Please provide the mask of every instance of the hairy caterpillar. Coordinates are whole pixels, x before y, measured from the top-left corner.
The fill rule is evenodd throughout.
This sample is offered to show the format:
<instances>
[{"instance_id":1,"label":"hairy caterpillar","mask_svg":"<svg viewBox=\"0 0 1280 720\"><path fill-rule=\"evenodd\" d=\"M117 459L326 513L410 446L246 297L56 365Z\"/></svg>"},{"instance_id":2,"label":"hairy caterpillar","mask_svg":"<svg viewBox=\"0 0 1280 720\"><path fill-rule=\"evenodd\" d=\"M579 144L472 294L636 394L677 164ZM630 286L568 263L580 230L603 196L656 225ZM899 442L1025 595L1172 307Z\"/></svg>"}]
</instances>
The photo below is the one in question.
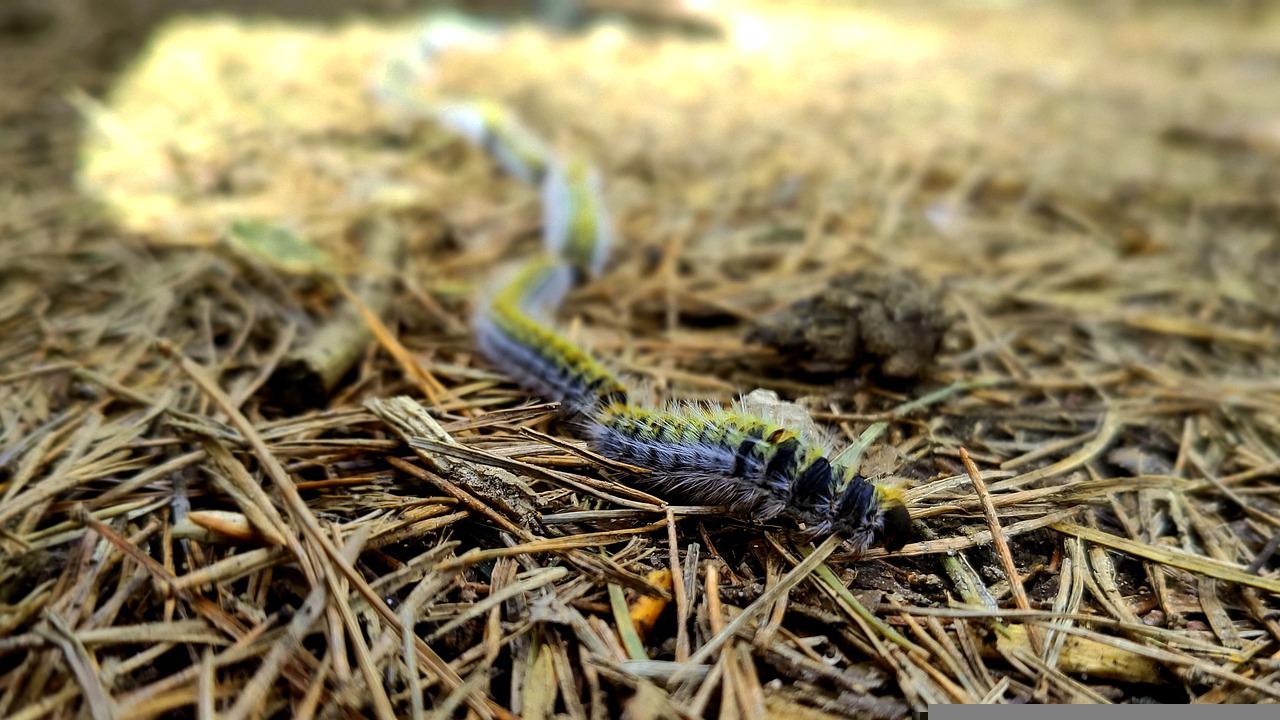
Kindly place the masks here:
<instances>
[{"instance_id":1,"label":"hairy caterpillar","mask_svg":"<svg viewBox=\"0 0 1280 720\"><path fill-rule=\"evenodd\" d=\"M594 449L601 454L656 471L652 485L657 489L750 511L755 519L766 522L785 517L815 535L840 534L861 550L881 540L889 547L900 546L909 527L909 516L894 488L874 484L827 459L824 449L790 430L752 416L730 411L707 409L678 412L651 410L615 400L602 405L588 424L587 431Z\"/></svg>"},{"instance_id":2,"label":"hairy caterpillar","mask_svg":"<svg viewBox=\"0 0 1280 720\"><path fill-rule=\"evenodd\" d=\"M910 532L910 517L895 488L873 484L842 466L829 462L824 447L803 435L753 415L711 408L647 409L629 401L626 387L596 360L534 317L550 313L580 272L567 263L545 258L528 263L479 308L475 321L476 343L484 356L525 387L563 405L580 434L602 455L653 471L641 481L654 490L709 504L725 504L762 521L788 520L814 535L839 534L859 551L878 543L894 550L904 544Z\"/></svg>"},{"instance_id":3,"label":"hairy caterpillar","mask_svg":"<svg viewBox=\"0 0 1280 720\"><path fill-rule=\"evenodd\" d=\"M545 398L559 402L576 429L599 454L652 471L635 480L653 490L697 502L726 505L761 522L785 521L814 536L837 534L858 552L876 544L896 550L911 536L910 516L896 487L875 484L829 458L823 442L748 412L704 407L646 408L629 400L626 386L592 356L554 331L545 322L576 282L601 273L613 238L598 173L582 161L563 162L501 106L491 103L457 103L437 106L436 120L490 152L508 174L541 188L546 256L531 261L478 304L474 320L475 341L482 355L518 383Z\"/></svg>"}]
</instances>

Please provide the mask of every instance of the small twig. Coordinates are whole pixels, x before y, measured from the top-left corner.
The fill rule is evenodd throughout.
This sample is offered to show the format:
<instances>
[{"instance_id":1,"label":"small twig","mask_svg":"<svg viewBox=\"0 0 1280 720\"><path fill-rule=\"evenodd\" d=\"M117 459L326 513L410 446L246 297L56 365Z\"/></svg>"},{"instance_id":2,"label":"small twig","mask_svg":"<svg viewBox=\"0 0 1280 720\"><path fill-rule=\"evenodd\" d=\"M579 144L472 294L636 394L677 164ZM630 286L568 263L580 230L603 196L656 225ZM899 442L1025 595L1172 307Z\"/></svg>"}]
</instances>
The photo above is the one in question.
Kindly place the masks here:
<instances>
[{"instance_id":1,"label":"small twig","mask_svg":"<svg viewBox=\"0 0 1280 720\"><path fill-rule=\"evenodd\" d=\"M332 390L361 357L379 330L386 330L380 318L390 305L395 285L393 273L398 266L403 244L403 234L389 218L373 217L362 223L357 233L363 237L368 267L359 276L354 289L348 290L339 277L331 278L346 299L303 344L282 359L268 380L268 388L277 401L293 410L325 405ZM232 402L237 408L252 389L257 380L235 396Z\"/></svg>"},{"instance_id":2,"label":"small twig","mask_svg":"<svg viewBox=\"0 0 1280 720\"><path fill-rule=\"evenodd\" d=\"M966 449L962 447L960 451L960 457L978 495L986 520L991 531L994 546L1009 582L1014 601L1018 608L1024 610L1031 609L1021 578L1018 572L990 495L978 469L970 457ZM1042 655L1043 650L1043 639L1037 629L1033 630L1029 629L1028 637L1036 656Z\"/></svg>"},{"instance_id":3,"label":"small twig","mask_svg":"<svg viewBox=\"0 0 1280 720\"><path fill-rule=\"evenodd\" d=\"M1049 526L1056 530L1141 558L1168 565L1222 580L1261 589L1271 593L1280 594L1280 580L1258 576L1249 572L1243 567L1169 548L1154 546L1131 540L1100 530L1072 523L1056 522Z\"/></svg>"},{"instance_id":4,"label":"small twig","mask_svg":"<svg viewBox=\"0 0 1280 720\"><path fill-rule=\"evenodd\" d=\"M46 616L52 630L46 631L50 640L63 652L64 658L69 667L84 696L90 717L94 720L111 720L115 713L114 705L102 682L96 667L83 644L76 637L74 633L56 613L50 612Z\"/></svg>"},{"instance_id":5,"label":"small twig","mask_svg":"<svg viewBox=\"0 0 1280 720\"><path fill-rule=\"evenodd\" d=\"M618 634L623 646L631 660L639 661L648 660L648 656L643 642L640 638L630 616L622 588L611 582L608 586L608 593L610 604Z\"/></svg>"},{"instance_id":6,"label":"small twig","mask_svg":"<svg viewBox=\"0 0 1280 720\"><path fill-rule=\"evenodd\" d=\"M690 657L689 664L693 666L702 665L731 638L758 615L773 605L779 597L794 587L811 573L840 546L841 539L834 535L829 537L801 562L779 580L775 586L763 593Z\"/></svg>"}]
</instances>

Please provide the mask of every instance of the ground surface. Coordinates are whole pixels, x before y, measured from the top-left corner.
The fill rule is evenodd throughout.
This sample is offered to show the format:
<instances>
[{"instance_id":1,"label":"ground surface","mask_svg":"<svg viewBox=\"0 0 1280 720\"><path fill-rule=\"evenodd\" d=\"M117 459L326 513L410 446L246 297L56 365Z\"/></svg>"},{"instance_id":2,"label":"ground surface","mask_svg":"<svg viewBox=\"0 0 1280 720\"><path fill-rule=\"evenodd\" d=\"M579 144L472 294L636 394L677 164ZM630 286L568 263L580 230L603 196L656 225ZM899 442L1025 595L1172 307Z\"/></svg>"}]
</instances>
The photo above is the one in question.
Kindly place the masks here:
<instances>
[{"instance_id":1,"label":"ground surface","mask_svg":"<svg viewBox=\"0 0 1280 720\"><path fill-rule=\"evenodd\" d=\"M809 545L699 507L670 508L627 487L625 474L582 454L550 416L473 356L466 321L472 296L497 263L537 251L535 196L438 128L383 114L368 103L368 73L405 24L244 28L225 21L189 64L138 65L107 91L161 12L147 4L33 4L0 17L4 91L0 167L0 715L73 717L79 709L139 718L195 712L412 716L418 692L429 710L567 717L796 714L892 717L932 702L1260 702L1280 699L1280 576L1267 544L1280 528L1280 305L1280 94L1280 20L1265 8L1082 11L1043 6L771 7L730 12L720 40L610 26L563 37L520 26L490 50L449 56L428 93L498 98L554 143L600 166L623 241L606 276L571 297L569 331L662 398L726 399L762 386L804 406L870 474L904 481L924 538L892 557L804 559ZM943 326L931 310L893 315L914 292L851 290L880 343L868 362L811 366L748 339L770 313L821 306L812 293L878 272L906 278L939 299L946 330L935 362L915 379L884 366L896 328ZM381 318L366 349L368 321L303 260L271 264L225 240L268 237L274 227L310 239ZM320 339L322 365L355 346L352 368L297 398L276 374ZM413 436L447 433L464 449L404 445L397 428ZM400 394L418 399L439 425L403 404L367 405ZM974 459L983 493L961 463L961 447ZM104 153L80 165L82 146ZM672 598L649 606L643 590Z\"/></svg>"}]
</instances>

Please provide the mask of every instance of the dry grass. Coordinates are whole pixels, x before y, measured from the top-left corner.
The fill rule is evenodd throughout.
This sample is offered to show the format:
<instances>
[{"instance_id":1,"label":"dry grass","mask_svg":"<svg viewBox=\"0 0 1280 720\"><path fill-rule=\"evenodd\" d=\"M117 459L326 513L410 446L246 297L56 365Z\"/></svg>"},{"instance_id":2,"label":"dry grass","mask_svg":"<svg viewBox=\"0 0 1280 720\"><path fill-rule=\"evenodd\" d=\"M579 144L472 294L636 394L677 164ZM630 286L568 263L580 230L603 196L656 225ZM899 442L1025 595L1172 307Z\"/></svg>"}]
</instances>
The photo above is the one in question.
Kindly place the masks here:
<instances>
[{"instance_id":1,"label":"dry grass","mask_svg":"<svg viewBox=\"0 0 1280 720\"><path fill-rule=\"evenodd\" d=\"M126 134L83 168L112 213L40 192L5 194L0 230L0 715L15 717L299 716L478 717L896 716L937 702L1273 702L1280 697L1280 578L1273 553L1280 528L1280 361L1278 357L1280 96L1258 91L1280 76L1280 33L1221 14L1084 17L1045 7L999 11L943 8L933 12L775 9L732 18L730 40L713 42L603 30L565 39L522 28L495 52L451 57L440 72L442 92L497 96L550 138L600 163L625 242L608 275L570 300L571 332L662 396L727 398L763 385L795 399L846 441L866 472L903 479L923 538L899 552L855 559L698 507L670 505L627 484L628 469L588 453L539 406L473 358L465 325L470 296L495 263L537 251L535 198L440 131L376 114L363 96L368 67L399 32L365 25L334 31L219 26L202 46L199 73L139 67L108 107L80 98L91 117ZM954 321L935 368L916 384L799 377L743 338L748 320L793 302L833 275L882 266L909 268L942 288ZM237 219L286 225L339 261L336 276L270 263L217 242ZM314 338L337 337L349 370L319 384L309 411L282 410L278 369L293 357L319 358ZM269 73L287 55L309 60Z\"/></svg>"}]
</instances>

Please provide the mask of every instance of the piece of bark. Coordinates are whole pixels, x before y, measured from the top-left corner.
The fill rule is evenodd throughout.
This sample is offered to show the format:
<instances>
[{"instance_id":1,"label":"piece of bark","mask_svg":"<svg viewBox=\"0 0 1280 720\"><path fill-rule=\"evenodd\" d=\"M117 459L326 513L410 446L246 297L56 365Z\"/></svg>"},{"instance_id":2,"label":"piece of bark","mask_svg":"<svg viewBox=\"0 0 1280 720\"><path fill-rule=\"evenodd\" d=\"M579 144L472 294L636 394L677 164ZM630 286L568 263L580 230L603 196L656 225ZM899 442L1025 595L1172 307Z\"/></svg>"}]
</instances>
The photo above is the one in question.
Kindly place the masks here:
<instances>
[{"instance_id":1,"label":"piece of bark","mask_svg":"<svg viewBox=\"0 0 1280 720\"><path fill-rule=\"evenodd\" d=\"M444 455L418 450L418 455L430 464L431 469L488 503L496 510L524 528L536 528L540 526L539 516L532 502L533 493L522 480L507 470L482 466L455 459ZM364 405L405 440L417 437L452 445L458 444L419 403L404 395L386 399L369 399Z\"/></svg>"},{"instance_id":2,"label":"piece of bark","mask_svg":"<svg viewBox=\"0 0 1280 720\"><path fill-rule=\"evenodd\" d=\"M287 412L298 412L323 405L338 383L364 354L373 336L355 304L343 300L329 319L284 358L265 386L271 400ZM403 234L390 218L374 217L363 221L356 230L363 243L365 269L353 284L352 293L377 316L384 316L392 298L395 284L393 270L399 265L403 246Z\"/></svg>"}]
</instances>

